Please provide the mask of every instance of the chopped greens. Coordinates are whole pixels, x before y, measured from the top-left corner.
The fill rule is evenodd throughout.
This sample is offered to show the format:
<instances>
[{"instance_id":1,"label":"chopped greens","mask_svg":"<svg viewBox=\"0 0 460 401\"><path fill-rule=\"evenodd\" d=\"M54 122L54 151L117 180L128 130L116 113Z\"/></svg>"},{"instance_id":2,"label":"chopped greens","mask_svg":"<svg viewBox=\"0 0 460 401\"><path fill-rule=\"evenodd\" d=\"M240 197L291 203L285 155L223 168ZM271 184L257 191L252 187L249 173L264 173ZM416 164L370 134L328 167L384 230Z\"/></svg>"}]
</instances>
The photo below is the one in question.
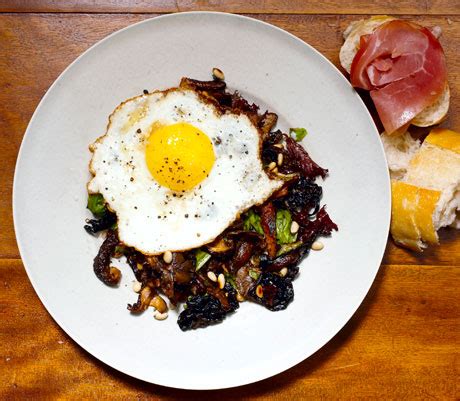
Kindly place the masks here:
<instances>
[{"instance_id":1,"label":"chopped greens","mask_svg":"<svg viewBox=\"0 0 460 401\"><path fill-rule=\"evenodd\" d=\"M235 289L237 289L236 282L234 276L228 273L227 273L225 274L224 274L226 281L227 282Z\"/></svg>"},{"instance_id":2,"label":"chopped greens","mask_svg":"<svg viewBox=\"0 0 460 401\"><path fill-rule=\"evenodd\" d=\"M196 264L196 271L200 270L207 262L211 257L212 256L208 253L199 249L195 252Z\"/></svg>"},{"instance_id":3,"label":"chopped greens","mask_svg":"<svg viewBox=\"0 0 460 401\"><path fill-rule=\"evenodd\" d=\"M92 212L94 216L100 218L104 216L107 212L107 209L105 201L102 194L89 194L88 199L87 208Z\"/></svg>"},{"instance_id":4,"label":"chopped greens","mask_svg":"<svg viewBox=\"0 0 460 401\"><path fill-rule=\"evenodd\" d=\"M293 138L298 142L302 141L308 133L306 129L304 128L290 128L290 133Z\"/></svg>"},{"instance_id":5,"label":"chopped greens","mask_svg":"<svg viewBox=\"0 0 460 401\"><path fill-rule=\"evenodd\" d=\"M276 255L276 257L278 257L285 254L290 252L298 248L303 245L302 241L298 241L288 244L282 244Z\"/></svg>"},{"instance_id":6,"label":"chopped greens","mask_svg":"<svg viewBox=\"0 0 460 401\"><path fill-rule=\"evenodd\" d=\"M297 235L291 233L290 228L291 230L292 218L290 212L287 210L281 209L276 212L276 236L278 244L289 244L297 240Z\"/></svg>"},{"instance_id":7,"label":"chopped greens","mask_svg":"<svg viewBox=\"0 0 460 401\"><path fill-rule=\"evenodd\" d=\"M261 224L261 220L260 216L255 213L251 208L248 212L244 221L244 229L247 231L254 231L262 235L264 234Z\"/></svg>"}]
</instances>

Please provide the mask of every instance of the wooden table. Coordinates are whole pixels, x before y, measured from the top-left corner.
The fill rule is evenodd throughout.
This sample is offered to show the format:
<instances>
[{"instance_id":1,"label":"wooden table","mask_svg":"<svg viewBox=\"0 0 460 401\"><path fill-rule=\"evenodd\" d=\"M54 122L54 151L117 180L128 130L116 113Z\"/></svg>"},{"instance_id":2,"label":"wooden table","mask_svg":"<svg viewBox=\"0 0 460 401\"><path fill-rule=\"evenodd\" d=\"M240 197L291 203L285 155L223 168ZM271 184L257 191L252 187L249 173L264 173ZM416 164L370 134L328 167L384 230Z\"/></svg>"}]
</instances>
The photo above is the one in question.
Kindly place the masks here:
<instances>
[{"instance_id":1,"label":"wooden table","mask_svg":"<svg viewBox=\"0 0 460 401\"><path fill-rule=\"evenodd\" d=\"M0 2L0 283L1 328L0 333L0 398L5 400L18 399L157 399L233 399L237 398L262 399L332 398L339 399L375 398L390 399L458 399L460 318L459 298L460 282L460 243L458 233L450 229L441 232L442 246L431 249L420 255L398 248L390 240L377 278L368 296L350 322L324 347L310 358L284 373L261 382L230 390L206 392L188 392L148 384L126 376L103 364L76 345L50 317L33 290L22 265L14 235L11 208L11 193L16 156L27 124L40 99L61 71L87 48L113 31L162 13L195 10L214 10L246 14L283 28L314 46L337 65L343 30L350 22L370 13L399 15L428 26L438 25L443 29L442 41L447 57L452 96L449 118L444 125L460 132L460 2L456 0L407 0L395 2L325 0L312 4L299 0L267 0L263 2L240 0L215 0L208 3L200 0L102 0L97 2L90 0L59 2L51 0L8 0Z\"/></svg>"}]
</instances>

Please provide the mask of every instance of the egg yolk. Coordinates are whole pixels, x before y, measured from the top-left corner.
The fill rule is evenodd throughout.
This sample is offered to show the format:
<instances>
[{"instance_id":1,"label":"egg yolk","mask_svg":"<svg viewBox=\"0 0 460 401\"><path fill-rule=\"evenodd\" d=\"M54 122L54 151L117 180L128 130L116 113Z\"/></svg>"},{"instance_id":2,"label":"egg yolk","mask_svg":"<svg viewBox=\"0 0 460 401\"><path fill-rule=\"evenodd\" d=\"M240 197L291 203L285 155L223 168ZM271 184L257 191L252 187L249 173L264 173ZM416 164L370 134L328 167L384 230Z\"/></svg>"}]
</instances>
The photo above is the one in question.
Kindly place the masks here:
<instances>
[{"instance_id":1,"label":"egg yolk","mask_svg":"<svg viewBox=\"0 0 460 401\"><path fill-rule=\"evenodd\" d=\"M153 127L147 142L146 151L146 163L151 174L158 183L175 191L179 191L190 190L205 179L209 174L215 161L215 156L213 146L209 137L199 129L188 123L177 123L172 125L157 127Z\"/></svg>"}]
</instances>

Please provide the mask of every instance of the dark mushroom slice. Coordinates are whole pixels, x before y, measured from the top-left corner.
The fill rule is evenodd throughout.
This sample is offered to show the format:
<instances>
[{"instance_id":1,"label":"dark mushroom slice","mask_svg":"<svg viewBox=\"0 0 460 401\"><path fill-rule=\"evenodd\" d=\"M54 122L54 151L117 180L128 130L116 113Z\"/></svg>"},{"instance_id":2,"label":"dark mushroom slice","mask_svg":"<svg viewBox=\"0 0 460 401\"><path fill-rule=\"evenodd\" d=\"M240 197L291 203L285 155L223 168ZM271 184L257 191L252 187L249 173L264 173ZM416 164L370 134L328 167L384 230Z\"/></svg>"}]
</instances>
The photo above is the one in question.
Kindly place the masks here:
<instances>
[{"instance_id":1,"label":"dark mushroom slice","mask_svg":"<svg viewBox=\"0 0 460 401\"><path fill-rule=\"evenodd\" d=\"M172 272L175 284L186 284L191 282L193 276L194 270L194 264L192 260L186 259L182 253L174 252L172 255L172 260L170 264L169 268Z\"/></svg>"},{"instance_id":2,"label":"dark mushroom slice","mask_svg":"<svg viewBox=\"0 0 460 401\"><path fill-rule=\"evenodd\" d=\"M277 252L276 233L276 211L274 207L272 202L268 202L260 208L261 212L261 225L264 232L265 238L265 244L267 252L270 258L274 258Z\"/></svg>"},{"instance_id":3,"label":"dark mushroom slice","mask_svg":"<svg viewBox=\"0 0 460 401\"><path fill-rule=\"evenodd\" d=\"M185 88L208 92L216 92L225 91L226 87L226 83L222 80L202 81L185 77L181 79L180 86L181 88Z\"/></svg>"},{"instance_id":4,"label":"dark mushroom slice","mask_svg":"<svg viewBox=\"0 0 460 401\"><path fill-rule=\"evenodd\" d=\"M241 267L247 263L251 257L253 253L254 248L254 244L249 241L242 241L238 243L234 256L231 261L231 271L237 271Z\"/></svg>"},{"instance_id":5,"label":"dark mushroom slice","mask_svg":"<svg viewBox=\"0 0 460 401\"><path fill-rule=\"evenodd\" d=\"M115 249L119 242L118 237L115 231L109 230L106 238L102 244L97 255L94 259L93 268L96 275L102 282L110 286L118 285L121 277L121 273L119 269L113 266L110 266L112 256L115 252Z\"/></svg>"},{"instance_id":6,"label":"dark mushroom slice","mask_svg":"<svg viewBox=\"0 0 460 401\"><path fill-rule=\"evenodd\" d=\"M139 252L131 248L126 254L127 261L133 272L138 282L145 283L153 280L157 281L156 287L160 286L159 285L159 280L158 280L160 269L160 262L158 256L145 256Z\"/></svg>"},{"instance_id":7,"label":"dark mushroom slice","mask_svg":"<svg viewBox=\"0 0 460 401\"><path fill-rule=\"evenodd\" d=\"M233 230L235 228L231 226L230 230L226 234L226 235L235 239L239 238L240 239L255 241L259 241L263 240L264 236L254 231L246 231L238 227Z\"/></svg>"},{"instance_id":8,"label":"dark mushroom slice","mask_svg":"<svg viewBox=\"0 0 460 401\"><path fill-rule=\"evenodd\" d=\"M250 289L254 286L255 282L253 278L249 275L249 270L250 272L251 265L247 265L240 267L236 274L235 278L235 282L238 292L241 296L246 297Z\"/></svg>"},{"instance_id":9,"label":"dark mushroom slice","mask_svg":"<svg viewBox=\"0 0 460 401\"><path fill-rule=\"evenodd\" d=\"M277 257L277 258L272 260L268 259L261 258L260 266L264 271L273 272L277 272L285 267L289 268L294 265L295 265L300 261L301 257L300 253L297 251L291 252Z\"/></svg>"},{"instance_id":10,"label":"dark mushroom slice","mask_svg":"<svg viewBox=\"0 0 460 401\"><path fill-rule=\"evenodd\" d=\"M174 278L174 272L170 264L164 264L161 266L160 275L160 286L164 294L170 299L175 299Z\"/></svg>"}]
</instances>

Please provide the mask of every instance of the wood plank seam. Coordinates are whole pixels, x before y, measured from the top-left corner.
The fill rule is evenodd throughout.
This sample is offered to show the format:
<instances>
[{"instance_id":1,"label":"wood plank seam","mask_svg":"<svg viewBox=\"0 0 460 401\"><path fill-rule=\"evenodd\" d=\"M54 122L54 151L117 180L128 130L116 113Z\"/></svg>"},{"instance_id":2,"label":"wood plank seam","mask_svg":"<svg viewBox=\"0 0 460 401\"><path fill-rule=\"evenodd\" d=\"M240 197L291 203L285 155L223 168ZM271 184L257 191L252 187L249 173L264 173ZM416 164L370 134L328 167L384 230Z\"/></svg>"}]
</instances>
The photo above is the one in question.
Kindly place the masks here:
<instances>
[{"instance_id":1,"label":"wood plank seam","mask_svg":"<svg viewBox=\"0 0 460 401\"><path fill-rule=\"evenodd\" d=\"M22 11L4 11L0 9L0 15L35 15L39 16L54 15L90 15L94 16L101 15L163 15L174 14L180 12L188 12L191 10L169 11L130 11L105 11L103 12L99 11L95 12L87 11L67 11L63 10L55 11L36 11L32 12ZM280 12L266 12L262 13L252 12L227 12L233 14L247 16L259 16L263 15L270 16L306 16L313 17L317 16L326 17L355 17L363 18L367 16L376 15L380 13L349 13L345 14L331 13ZM393 13L387 13L399 17L456 17L460 16L460 13L440 13L426 14L418 13L414 14L406 13Z\"/></svg>"}]
</instances>

